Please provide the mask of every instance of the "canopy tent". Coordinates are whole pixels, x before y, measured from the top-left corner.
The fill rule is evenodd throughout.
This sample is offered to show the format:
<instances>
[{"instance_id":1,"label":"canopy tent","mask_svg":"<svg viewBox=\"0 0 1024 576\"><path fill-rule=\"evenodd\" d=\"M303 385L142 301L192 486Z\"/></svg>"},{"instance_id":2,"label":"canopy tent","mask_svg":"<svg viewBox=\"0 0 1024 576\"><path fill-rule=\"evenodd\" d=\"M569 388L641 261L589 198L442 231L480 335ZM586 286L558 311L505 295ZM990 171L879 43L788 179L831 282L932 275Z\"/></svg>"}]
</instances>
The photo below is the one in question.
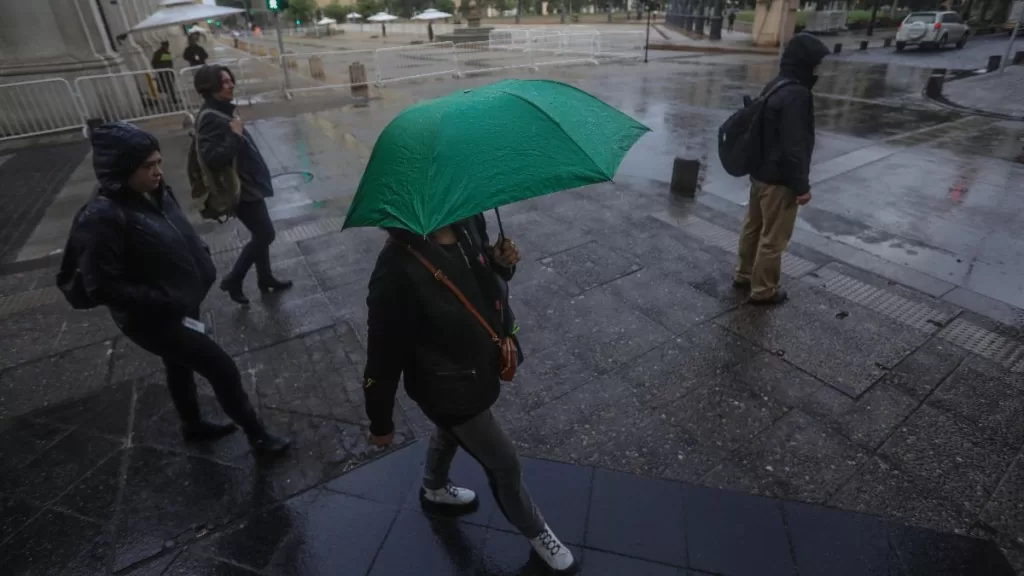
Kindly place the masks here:
<instances>
[{"instance_id":1,"label":"canopy tent","mask_svg":"<svg viewBox=\"0 0 1024 576\"><path fill-rule=\"evenodd\" d=\"M384 12L380 12L366 19L371 22L388 22L393 21L398 19L398 17Z\"/></svg>"},{"instance_id":2,"label":"canopy tent","mask_svg":"<svg viewBox=\"0 0 1024 576\"><path fill-rule=\"evenodd\" d=\"M240 13L244 13L244 9L193 3L191 0L162 0L158 10L131 28L130 32L135 32L200 21L212 18L217 18Z\"/></svg>"},{"instance_id":3,"label":"canopy tent","mask_svg":"<svg viewBox=\"0 0 1024 576\"><path fill-rule=\"evenodd\" d=\"M413 20L421 20L426 21L444 19L452 17L450 13L443 12L433 8L429 8L423 12L412 17Z\"/></svg>"}]
</instances>

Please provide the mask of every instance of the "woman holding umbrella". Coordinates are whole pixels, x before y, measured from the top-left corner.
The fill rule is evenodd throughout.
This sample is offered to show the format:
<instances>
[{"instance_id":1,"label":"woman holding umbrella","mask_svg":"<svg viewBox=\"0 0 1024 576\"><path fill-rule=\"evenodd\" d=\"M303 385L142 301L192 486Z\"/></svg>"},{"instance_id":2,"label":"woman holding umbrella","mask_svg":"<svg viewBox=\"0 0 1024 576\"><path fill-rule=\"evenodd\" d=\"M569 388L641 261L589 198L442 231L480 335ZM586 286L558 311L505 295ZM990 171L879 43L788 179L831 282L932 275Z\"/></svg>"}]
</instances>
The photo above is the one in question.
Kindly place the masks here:
<instances>
[{"instance_id":1,"label":"woman holding umbrella","mask_svg":"<svg viewBox=\"0 0 1024 576\"><path fill-rule=\"evenodd\" d=\"M346 227L379 226L389 233L370 280L368 299L368 345L364 388L371 443L385 447L394 440L392 414L399 378L403 377L406 391L436 426L429 444L420 495L424 507L472 508L478 501L473 491L453 485L447 474L458 447L466 450L485 470L493 496L509 522L528 538L535 553L554 571L572 571L576 565L572 554L547 525L523 482L517 452L491 410L501 391L501 381L511 380L522 357L518 350L517 328L510 309L507 283L513 276L520 257L515 243L502 234L491 246L482 211L508 203L565 189L610 180L626 152L647 128L585 93L567 85L548 81L506 81L415 105L398 116L379 137L346 219ZM505 158L510 162L468 163L466 158Z\"/></svg>"}]
</instances>

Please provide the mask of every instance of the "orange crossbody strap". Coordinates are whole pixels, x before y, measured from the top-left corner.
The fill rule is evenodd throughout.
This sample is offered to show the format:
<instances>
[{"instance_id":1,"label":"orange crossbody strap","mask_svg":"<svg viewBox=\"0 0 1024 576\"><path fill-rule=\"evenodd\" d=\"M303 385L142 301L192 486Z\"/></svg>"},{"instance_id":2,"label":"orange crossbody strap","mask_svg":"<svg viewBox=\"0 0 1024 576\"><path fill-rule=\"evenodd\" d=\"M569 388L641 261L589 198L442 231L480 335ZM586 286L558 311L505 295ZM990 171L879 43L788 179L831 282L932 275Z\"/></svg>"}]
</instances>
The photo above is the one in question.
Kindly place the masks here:
<instances>
[{"instance_id":1,"label":"orange crossbody strap","mask_svg":"<svg viewBox=\"0 0 1024 576\"><path fill-rule=\"evenodd\" d=\"M479 322L487 331L494 342L500 345L500 340L497 334L489 324L479 313L463 294L447 277L443 272L427 260L424 256L407 244L402 244L406 250L419 260L431 273L435 278L449 288L465 307Z\"/></svg>"}]
</instances>

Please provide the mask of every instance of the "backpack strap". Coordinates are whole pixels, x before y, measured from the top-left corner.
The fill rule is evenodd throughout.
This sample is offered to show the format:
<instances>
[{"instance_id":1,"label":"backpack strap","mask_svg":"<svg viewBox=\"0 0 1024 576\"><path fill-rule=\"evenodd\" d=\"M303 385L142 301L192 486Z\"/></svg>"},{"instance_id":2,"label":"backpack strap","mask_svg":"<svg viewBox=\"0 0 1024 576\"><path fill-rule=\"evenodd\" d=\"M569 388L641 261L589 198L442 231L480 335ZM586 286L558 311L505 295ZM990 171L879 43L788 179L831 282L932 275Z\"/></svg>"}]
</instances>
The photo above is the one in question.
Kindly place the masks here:
<instances>
[{"instance_id":1,"label":"backpack strap","mask_svg":"<svg viewBox=\"0 0 1024 576\"><path fill-rule=\"evenodd\" d=\"M770 96L777 92L784 87L799 83L794 80L788 79L783 79L764 91L759 97L759 98L763 100L767 100Z\"/></svg>"}]
</instances>

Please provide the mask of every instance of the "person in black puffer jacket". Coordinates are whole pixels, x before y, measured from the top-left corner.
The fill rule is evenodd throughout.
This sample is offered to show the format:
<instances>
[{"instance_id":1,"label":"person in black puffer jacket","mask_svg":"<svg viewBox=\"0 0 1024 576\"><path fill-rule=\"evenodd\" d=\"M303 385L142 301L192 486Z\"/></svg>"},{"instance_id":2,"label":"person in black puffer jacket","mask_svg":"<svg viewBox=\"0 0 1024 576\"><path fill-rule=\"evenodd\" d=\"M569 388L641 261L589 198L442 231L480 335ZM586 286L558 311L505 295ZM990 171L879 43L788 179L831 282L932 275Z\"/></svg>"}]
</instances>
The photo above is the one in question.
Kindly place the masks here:
<instances>
[{"instance_id":1,"label":"person in black puffer jacket","mask_svg":"<svg viewBox=\"0 0 1024 576\"><path fill-rule=\"evenodd\" d=\"M505 238L493 247L489 243L484 216L478 215L421 237L403 230L389 229L389 241L380 253L369 283L367 364L364 374L364 393L372 443L383 447L392 443L394 432L392 413L399 379L403 378L406 391L436 427L429 442L420 497L425 507L443 506L456 510L471 508L478 500L471 490L454 486L448 478L450 464L459 446L480 463L487 475L492 493L509 522L525 535L539 556L555 571L572 570L573 556L548 527L522 481L520 463L514 447L490 409L500 394L500 357L490 333L447 286L442 283L408 248L412 249L441 271L461 292L500 339L517 333L509 307L507 287L519 258L515 243Z\"/></svg>"},{"instance_id":2,"label":"person in black puffer jacket","mask_svg":"<svg viewBox=\"0 0 1024 576\"><path fill-rule=\"evenodd\" d=\"M95 305L106 306L123 334L142 348L162 358L172 401L182 421L182 430L186 440L213 440L235 431L235 425L210 422L201 417L194 376L196 372L208 379L225 412L245 431L257 455L278 455L288 448L288 440L269 434L261 423L242 386L240 374L232 358L205 333L205 328L199 321L199 308L216 278L216 270L208 248L196 233L162 176L160 145L152 135L124 122L97 126L91 133L94 171L99 182L99 192L77 213L72 225L61 269L71 264L77 269L86 297Z\"/></svg>"},{"instance_id":3,"label":"person in black puffer jacket","mask_svg":"<svg viewBox=\"0 0 1024 576\"><path fill-rule=\"evenodd\" d=\"M815 69L829 52L821 40L810 34L801 33L794 36L786 46L780 64L779 75L764 88L763 94L780 85L765 101L762 116L760 163L751 173L752 182L747 212L739 242L739 255L734 281L736 287L750 287L749 303L757 304L775 304L783 302L788 296L779 286L782 258L793 232L798 207L810 201L809 169L815 141L814 126L814 108L811 90L816 80Z\"/></svg>"}]
</instances>

